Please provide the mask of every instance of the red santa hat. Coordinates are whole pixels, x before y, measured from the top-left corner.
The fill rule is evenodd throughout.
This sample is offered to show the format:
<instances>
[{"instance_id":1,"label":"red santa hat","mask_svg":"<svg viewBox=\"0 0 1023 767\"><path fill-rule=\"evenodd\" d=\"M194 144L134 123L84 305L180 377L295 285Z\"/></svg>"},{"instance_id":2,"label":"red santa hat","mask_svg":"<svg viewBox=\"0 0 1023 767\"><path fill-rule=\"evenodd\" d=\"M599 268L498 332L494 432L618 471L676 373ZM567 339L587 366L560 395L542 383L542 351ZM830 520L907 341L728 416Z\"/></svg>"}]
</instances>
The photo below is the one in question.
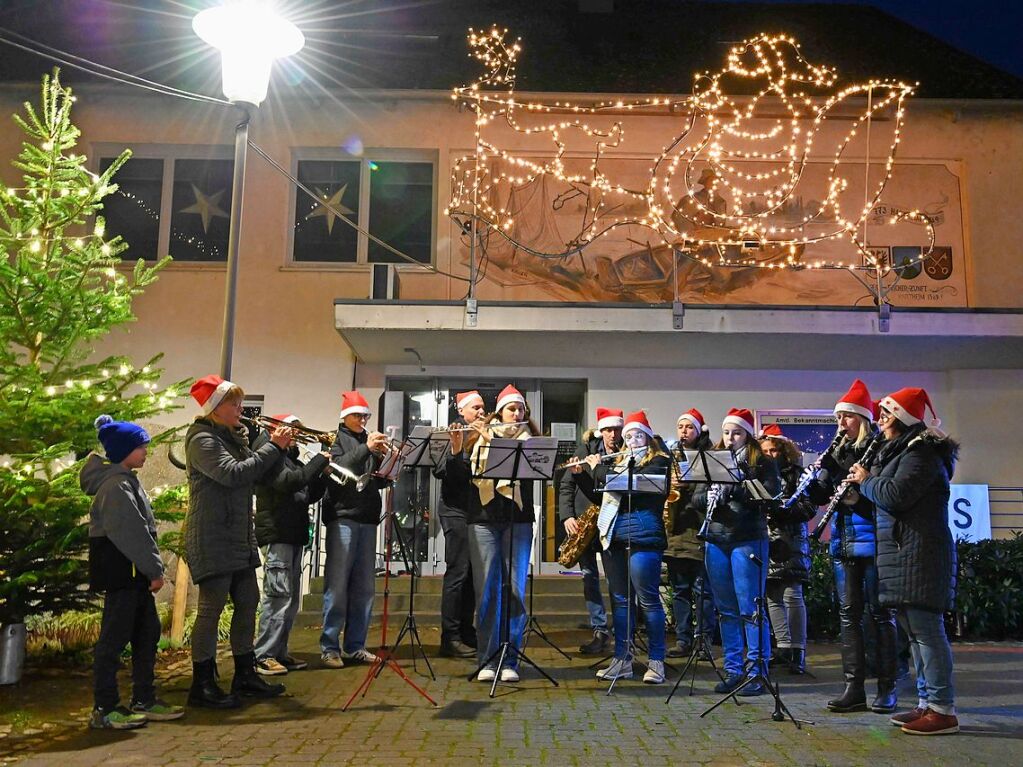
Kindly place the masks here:
<instances>
[{"instance_id":1,"label":"red santa hat","mask_svg":"<svg viewBox=\"0 0 1023 767\"><path fill-rule=\"evenodd\" d=\"M705 432L709 431L702 413L694 408L692 408L679 416L677 420L677 427L684 420L688 421L694 425L698 431Z\"/></svg>"},{"instance_id":2,"label":"red santa hat","mask_svg":"<svg viewBox=\"0 0 1023 767\"><path fill-rule=\"evenodd\" d=\"M202 409L204 415L209 415L223 400L226 394L236 385L216 375L209 375L195 381L190 389L190 394Z\"/></svg>"},{"instance_id":3,"label":"red santa hat","mask_svg":"<svg viewBox=\"0 0 1023 767\"><path fill-rule=\"evenodd\" d=\"M297 423L301 420L298 417L292 414L278 414L276 415L270 416L273 420L278 421L284 423Z\"/></svg>"},{"instance_id":4,"label":"red santa hat","mask_svg":"<svg viewBox=\"0 0 1023 767\"><path fill-rule=\"evenodd\" d=\"M936 429L940 427L941 423L936 414L928 394L923 388L907 387L888 395L880 400L879 405L890 412L901 422L908 427L925 420L925 407L930 410L932 417L927 423L928 427Z\"/></svg>"},{"instance_id":5,"label":"red santa hat","mask_svg":"<svg viewBox=\"0 0 1023 767\"><path fill-rule=\"evenodd\" d=\"M776 423L764 425L758 437L761 439L777 439L792 442L794 441L784 435L780 426Z\"/></svg>"},{"instance_id":6,"label":"red santa hat","mask_svg":"<svg viewBox=\"0 0 1023 767\"><path fill-rule=\"evenodd\" d=\"M353 414L364 414L369 415L371 412L367 401L357 390L342 392L342 399L341 410L339 416L342 419L348 415Z\"/></svg>"},{"instance_id":7,"label":"red santa hat","mask_svg":"<svg viewBox=\"0 0 1023 767\"><path fill-rule=\"evenodd\" d=\"M525 406L526 402L524 397L514 386L509 384L500 392L494 412L500 412L506 406L512 403L517 402Z\"/></svg>"},{"instance_id":8,"label":"red santa hat","mask_svg":"<svg viewBox=\"0 0 1023 767\"><path fill-rule=\"evenodd\" d=\"M654 433L648 421L644 411L637 411L629 414L625 419L623 430L623 434L633 430L638 429L646 433L650 438L654 438Z\"/></svg>"},{"instance_id":9,"label":"red santa hat","mask_svg":"<svg viewBox=\"0 0 1023 767\"><path fill-rule=\"evenodd\" d=\"M859 379L855 379L848 392L839 400L834 409L835 416L840 412L851 412L862 416L871 421L876 420L876 408L865 383Z\"/></svg>"},{"instance_id":10,"label":"red santa hat","mask_svg":"<svg viewBox=\"0 0 1023 767\"><path fill-rule=\"evenodd\" d=\"M597 430L608 428L614 428L621 427L625 424L623 411L619 409L612 409L600 407L596 408L597 426Z\"/></svg>"},{"instance_id":11,"label":"red santa hat","mask_svg":"<svg viewBox=\"0 0 1023 767\"><path fill-rule=\"evenodd\" d=\"M456 394L456 409L460 411L464 408L476 401L483 403L483 398L477 390L473 390Z\"/></svg>"},{"instance_id":12,"label":"red santa hat","mask_svg":"<svg viewBox=\"0 0 1023 767\"><path fill-rule=\"evenodd\" d=\"M746 430L752 437L756 432L753 425L754 418L750 410L746 409L731 408L728 412L723 420L722 425L736 425Z\"/></svg>"}]
</instances>

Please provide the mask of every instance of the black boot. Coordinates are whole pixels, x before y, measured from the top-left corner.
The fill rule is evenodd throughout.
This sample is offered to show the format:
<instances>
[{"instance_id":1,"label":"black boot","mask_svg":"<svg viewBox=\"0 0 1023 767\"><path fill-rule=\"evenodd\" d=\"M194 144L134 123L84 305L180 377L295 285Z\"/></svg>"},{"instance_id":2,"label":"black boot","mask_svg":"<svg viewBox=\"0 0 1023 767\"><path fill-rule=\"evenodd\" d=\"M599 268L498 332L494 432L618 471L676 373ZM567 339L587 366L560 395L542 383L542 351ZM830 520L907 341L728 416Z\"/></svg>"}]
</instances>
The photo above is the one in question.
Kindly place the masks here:
<instances>
[{"instance_id":1,"label":"black boot","mask_svg":"<svg viewBox=\"0 0 1023 767\"><path fill-rule=\"evenodd\" d=\"M787 666L791 663L793 650L789 648L776 648L769 662L769 667L773 668L781 666Z\"/></svg>"},{"instance_id":2,"label":"black boot","mask_svg":"<svg viewBox=\"0 0 1023 767\"><path fill-rule=\"evenodd\" d=\"M791 648L788 666L788 673L791 675L804 675L806 672L805 653L805 649L795 648Z\"/></svg>"},{"instance_id":3,"label":"black boot","mask_svg":"<svg viewBox=\"0 0 1023 767\"><path fill-rule=\"evenodd\" d=\"M831 700L827 702L827 708L831 711L838 713L847 713L867 710L865 692L862 681L858 683L847 683L842 695L838 698Z\"/></svg>"},{"instance_id":4,"label":"black boot","mask_svg":"<svg viewBox=\"0 0 1023 767\"><path fill-rule=\"evenodd\" d=\"M866 700L864 686L864 662L862 633L855 631L843 631L843 641L841 649L843 669L846 685L842 695L837 698L827 702L827 708L833 712L844 713L859 711L866 711Z\"/></svg>"},{"instance_id":5,"label":"black boot","mask_svg":"<svg viewBox=\"0 0 1023 767\"><path fill-rule=\"evenodd\" d=\"M193 663L193 679L187 701L189 705L209 708L222 709L238 708L241 704L236 695L225 693L218 685L215 678L215 661L212 659L197 663Z\"/></svg>"},{"instance_id":6,"label":"black boot","mask_svg":"<svg viewBox=\"0 0 1023 767\"><path fill-rule=\"evenodd\" d=\"M268 684L255 670L255 662L254 653L250 652L243 655L234 655L235 675L232 681L231 690L233 694L251 697L268 698L275 697L285 692L285 686L281 684Z\"/></svg>"},{"instance_id":7,"label":"black boot","mask_svg":"<svg viewBox=\"0 0 1023 767\"><path fill-rule=\"evenodd\" d=\"M888 610L884 610L877 620L877 657L878 681L877 694L870 707L874 713L889 714L895 711L897 706L896 678L897 674L897 635L894 617Z\"/></svg>"}]
</instances>

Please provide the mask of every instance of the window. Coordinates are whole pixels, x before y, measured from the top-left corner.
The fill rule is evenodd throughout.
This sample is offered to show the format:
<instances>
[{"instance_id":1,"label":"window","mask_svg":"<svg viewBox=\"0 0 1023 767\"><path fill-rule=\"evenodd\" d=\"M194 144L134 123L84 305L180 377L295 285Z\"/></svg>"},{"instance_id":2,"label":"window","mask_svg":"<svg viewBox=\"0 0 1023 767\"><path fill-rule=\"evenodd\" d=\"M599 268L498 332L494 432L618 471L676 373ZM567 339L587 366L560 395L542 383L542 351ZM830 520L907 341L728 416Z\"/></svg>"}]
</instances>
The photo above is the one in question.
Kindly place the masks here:
<instances>
[{"instance_id":1,"label":"window","mask_svg":"<svg viewBox=\"0 0 1023 767\"><path fill-rule=\"evenodd\" d=\"M323 264L408 263L370 239L339 218L340 212L374 236L420 263L430 264L433 258L434 187L435 161L402 156L398 153L379 153L370 158L318 159L298 159L296 174L300 181L314 191L321 202L313 200L301 190L296 190L292 257L294 262Z\"/></svg>"},{"instance_id":2,"label":"window","mask_svg":"<svg viewBox=\"0 0 1023 767\"><path fill-rule=\"evenodd\" d=\"M105 199L102 215L106 218L108 235L121 235L129 247L121 257L126 260L155 260L168 253L179 263L226 262L230 215L233 162L227 149L216 148L172 147L161 149L133 148L135 153L113 177L119 190ZM108 168L121 147L96 147L100 170Z\"/></svg>"}]
</instances>

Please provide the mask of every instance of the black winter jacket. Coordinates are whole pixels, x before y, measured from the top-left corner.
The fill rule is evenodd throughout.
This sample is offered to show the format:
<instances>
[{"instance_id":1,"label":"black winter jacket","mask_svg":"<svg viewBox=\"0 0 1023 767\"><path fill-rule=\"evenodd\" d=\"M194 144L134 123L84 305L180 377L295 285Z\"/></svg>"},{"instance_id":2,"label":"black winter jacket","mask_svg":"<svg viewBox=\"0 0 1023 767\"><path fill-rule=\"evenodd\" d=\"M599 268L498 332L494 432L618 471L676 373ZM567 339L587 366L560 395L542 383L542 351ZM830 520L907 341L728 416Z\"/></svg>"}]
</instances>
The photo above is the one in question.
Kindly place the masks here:
<instances>
[{"instance_id":1,"label":"black winter jacket","mask_svg":"<svg viewBox=\"0 0 1023 767\"><path fill-rule=\"evenodd\" d=\"M324 522L330 522L343 518L366 524L379 524L382 507L380 491L386 485L386 481L374 476L360 493L353 482L348 482L343 485L331 481L327 489L328 502L323 505L322 518ZM368 433L364 430L357 434L342 425L338 427L337 437L330 451L331 461L356 475L361 476L378 468L381 460L367 447Z\"/></svg>"},{"instance_id":2,"label":"black winter jacket","mask_svg":"<svg viewBox=\"0 0 1023 767\"><path fill-rule=\"evenodd\" d=\"M438 505L438 516L446 518L465 519L470 501L471 477L469 458L464 449L454 455L449 446L438 463L432 470L432 475L440 480L440 497ZM465 422L460 420L450 425L457 427L465 426Z\"/></svg>"},{"instance_id":3,"label":"black winter jacket","mask_svg":"<svg viewBox=\"0 0 1023 767\"><path fill-rule=\"evenodd\" d=\"M286 453L282 461L261 478L256 487L256 506L255 529L257 542L261 547L278 543L296 545L306 545L309 533L309 506L318 501L325 493L325 479L323 471L327 464L326 456L316 455L305 466L298 461L298 450L293 448Z\"/></svg>"},{"instance_id":4,"label":"black winter jacket","mask_svg":"<svg viewBox=\"0 0 1023 767\"><path fill-rule=\"evenodd\" d=\"M734 485L727 503L720 503L713 509L708 509L711 519L708 529L706 540L716 544L728 544L767 539L768 535L765 512L761 504L755 503L743 485ZM739 467L745 479L758 479L772 496L776 496L780 492L781 482L774 460L762 455L754 468L740 461Z\"/></svg>"},{"instance_id":5,"label":"black winter jacket","mask_svg":"<svg viewBox=\"0 0 1023 767\"><path fill-rule=\"evenodd\" d=\"M581 516L591 504L601 504L601 493L595 491L594 471L587 465L583 465L581 473L575 474L570 470L564 470L558 482L558 516L561 521ZM599 432L587 431L583 441L575 452L572 460L581 460L592 454L606 455L602 437Z\"/></svg>"},{"instance_id":6,"label":"black winter jacket","mask_svg":"<svg viewBox=\"0 0 1023 767\"><path fill-rule=\"evenodd\" d=\"M911 607L938 612L953 609L956 581L956 549L948 523L949 486L958 453L958 444L945 436L929 430L920 422L884 446L872 468L871 476L861 484L861 493L875 503L877 526L877 562L879 581L879 602L884 607Z\"/></svg>"},{"instance_id":7,"label":"black winter jacket","mask_svg":"<svg viewBox=\"0 0 1023 767\"><path fill-rule=\"evenodd\" d=\"M768 579L809 582L811 564L809 539L807 522L815 515L817 508L804 496L788 509L776 508L768 514L769 550L769 560ZM793 494L801 473L801 467L787 463L779 470L784 489L783 497L788 498Z\"/></svg>"}]
</instances>

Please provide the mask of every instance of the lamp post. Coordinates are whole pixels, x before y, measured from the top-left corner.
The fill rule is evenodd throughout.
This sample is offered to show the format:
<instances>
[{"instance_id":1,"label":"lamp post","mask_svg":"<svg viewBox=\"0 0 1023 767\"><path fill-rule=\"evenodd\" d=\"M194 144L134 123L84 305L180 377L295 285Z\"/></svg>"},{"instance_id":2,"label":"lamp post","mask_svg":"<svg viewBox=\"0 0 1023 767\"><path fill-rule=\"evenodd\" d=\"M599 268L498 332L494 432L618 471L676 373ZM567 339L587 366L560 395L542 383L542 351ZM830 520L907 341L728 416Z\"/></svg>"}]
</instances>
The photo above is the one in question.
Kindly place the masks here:
<instances>
[{"instance_id":1,"label":"lamp post","mask_svg":"<svg viewBox=\"0 0 1023 767\"><path fill-rule=\"evenodd\" d=\"M242 118L235 130L235 138L231 209L230 213L225 304L220 373L223 378L230 380L232 368L239 246L249 119L252 113L266 97L273 60L295 54L304 46L304 36L295 25L274 13L267 3L256 0L236 0L200 12L193 19L193 30L205 42L220 51L222 60L223 91L226 98L241 110Z\"/></svg>"}]
</instances>

